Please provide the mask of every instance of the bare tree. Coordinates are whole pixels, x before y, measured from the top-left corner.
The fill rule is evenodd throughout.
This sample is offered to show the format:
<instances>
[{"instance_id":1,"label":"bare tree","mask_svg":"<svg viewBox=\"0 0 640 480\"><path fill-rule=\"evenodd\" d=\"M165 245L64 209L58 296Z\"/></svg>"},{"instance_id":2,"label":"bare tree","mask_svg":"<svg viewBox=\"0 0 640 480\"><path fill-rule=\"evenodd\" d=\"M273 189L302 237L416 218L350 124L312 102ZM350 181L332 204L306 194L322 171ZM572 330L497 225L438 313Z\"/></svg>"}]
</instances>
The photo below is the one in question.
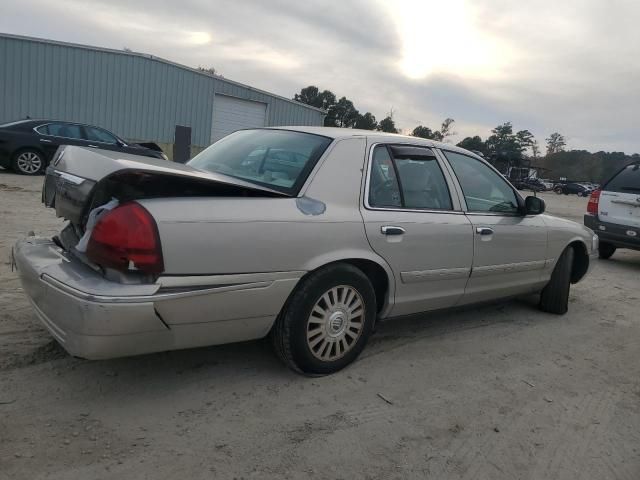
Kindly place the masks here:
<instances>
[{"instance_id":1,"label":"bare tree","mask_svg":"<svg viewBox=\"0 0 640 480\"><path fill-rule=\"evenodd\" d=\"M547 143L547 155L549 155L564 151L564 148L566 145L565 137L559 133L555 132L545 139Z\"/></svg>"}]
</instances>

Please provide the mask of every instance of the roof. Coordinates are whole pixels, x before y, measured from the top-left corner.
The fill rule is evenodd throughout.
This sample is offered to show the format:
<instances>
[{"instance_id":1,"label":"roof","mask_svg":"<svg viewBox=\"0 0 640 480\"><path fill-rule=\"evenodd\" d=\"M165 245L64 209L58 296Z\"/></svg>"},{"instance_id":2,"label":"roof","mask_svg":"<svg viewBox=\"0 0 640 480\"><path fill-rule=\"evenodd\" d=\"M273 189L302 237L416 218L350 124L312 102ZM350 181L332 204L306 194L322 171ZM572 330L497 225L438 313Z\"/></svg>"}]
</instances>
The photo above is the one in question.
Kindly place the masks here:
<instances>
[{"instance_id":1,"label":"roof","mask_svg":"<svg viewBox=\"0 0 640 480\"><path fill-rule=\"evenodd\" d=\"M155 61L193 72L193 73L229 83L291 103L307 109L314 110L326 115L327 111L313 106L302 103L292 99L263 90L232 80L222 76L209 73L153 55L140 52L136 52L128 50L119 50L101 47L73 43L41 38L4 33L0 32L0 38L5 38L68 47L121 55L135 57L139 57Z\"/></svg>"},{"instance_id":2,"label":"roof","mask_svg":"<svg viewBox=\"0 0 640 480\"><path fill-rule=\"evenodd\" d=\"M328 137L335 139L362 137L371 138L381 141L388 142L411 143L415 145L422 145L450 151L454 151L480 158L477 154L452 144L408 135L395 134L379 131L332 127L294 126L282 126L280 127L270 127L268 128L296 131Z\"/></svg>"}]
</instances>

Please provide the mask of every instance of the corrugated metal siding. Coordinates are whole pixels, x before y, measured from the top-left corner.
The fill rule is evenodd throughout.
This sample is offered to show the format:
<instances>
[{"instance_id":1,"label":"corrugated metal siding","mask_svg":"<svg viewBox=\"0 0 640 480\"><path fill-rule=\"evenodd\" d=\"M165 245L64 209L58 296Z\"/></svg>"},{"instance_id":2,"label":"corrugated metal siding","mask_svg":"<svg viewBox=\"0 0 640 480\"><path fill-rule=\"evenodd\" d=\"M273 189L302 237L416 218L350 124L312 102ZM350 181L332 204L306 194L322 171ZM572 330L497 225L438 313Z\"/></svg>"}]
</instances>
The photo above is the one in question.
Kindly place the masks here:
<instances>
[{"instance_id":1,"label":"corrugated metal siding","mask_svg":"<svg viewBox=\"0 0 640 480\"><path fill-rule=\"evenodd\" d=\"M192 142L197 145L208 145L211 128L211 107L213 100L213 79L203 75L152 59L118 53L18 39L0 37L0 94L4 100L0 110L0 123L23 118L49 118L100 125L126 138L172 143L176 124L192 126Z\"/></svg>"},{"instance_id":2,"label":"corrugated metal siding","mask_svg":"<svg viewBox=\"0 0 640 480\"><path fill-rule=\"evenodd\" d=\"M210 144L214 92L267 103L267 126L292 125L323 125L323 113L270 94L224 79L207 76L188 68L160 59L103 49L51 42L44 40L0 35L0 123L29 117L65 120L99 125L125 138L173 143L175 124L192 126L192 144L202 146Z\"/></svg>"}]
</instances>

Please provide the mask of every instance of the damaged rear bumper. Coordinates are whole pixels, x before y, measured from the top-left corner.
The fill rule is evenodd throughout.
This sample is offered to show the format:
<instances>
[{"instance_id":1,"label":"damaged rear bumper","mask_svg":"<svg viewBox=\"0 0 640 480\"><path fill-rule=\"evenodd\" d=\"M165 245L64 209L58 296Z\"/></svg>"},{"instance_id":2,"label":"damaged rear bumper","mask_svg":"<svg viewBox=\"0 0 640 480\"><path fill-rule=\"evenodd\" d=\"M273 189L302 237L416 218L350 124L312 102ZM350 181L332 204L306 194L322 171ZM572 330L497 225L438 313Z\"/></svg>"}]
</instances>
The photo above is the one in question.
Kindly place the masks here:
<instances>
[{"instance_id":1,"label":"damaged rear bumper","mask_svg":"<svg viewBox=\"0 0 640 480\"><path fill-rule=\"evenodd\" d=\"M14 258L24 290L40 320L61 345L72 355L89 359L103 359L162 351L235 342L259 338L267 334L282 306L304 272L284 272L234 275L161 277L155 284L127 285L109 281L47 239L34 237L18 241L14 249Z\"/></svg>"}]
</instances>

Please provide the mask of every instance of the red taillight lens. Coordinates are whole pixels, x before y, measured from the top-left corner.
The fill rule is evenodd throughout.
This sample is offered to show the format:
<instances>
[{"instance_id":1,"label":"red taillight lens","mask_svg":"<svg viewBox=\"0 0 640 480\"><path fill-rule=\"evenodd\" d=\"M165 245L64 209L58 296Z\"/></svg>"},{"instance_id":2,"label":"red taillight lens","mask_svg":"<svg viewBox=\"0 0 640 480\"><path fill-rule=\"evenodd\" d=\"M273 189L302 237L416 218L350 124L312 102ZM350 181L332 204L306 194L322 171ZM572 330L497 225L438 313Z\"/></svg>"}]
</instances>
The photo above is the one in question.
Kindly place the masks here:
<instances>
[{"instance_id":1,"label":"red taillight lens","mask_svg":"<svg viewBox=\"0 0 640 480\"><path fill-rule=\"evenodd\" d=\"M594 215L598 215L598 210L599 200L601 192L600 190L594 190L591 194L588 202L587 209L587 213Z\"/></svg>"},{"instance_id":2,"label":"red taillight lens","mask_svg":"<svg viewBox=\"0 0 640 480\"><path fill-rule=\"evenodd\" d=\"M103 267L113 268L122 271L138 271L149 274L160 274L164 269L161 246L156 223L148 211L138 203L126 203L104 214L93 229L87 248L87 257L93 262Z\"/></svg>"}]
</instances>

